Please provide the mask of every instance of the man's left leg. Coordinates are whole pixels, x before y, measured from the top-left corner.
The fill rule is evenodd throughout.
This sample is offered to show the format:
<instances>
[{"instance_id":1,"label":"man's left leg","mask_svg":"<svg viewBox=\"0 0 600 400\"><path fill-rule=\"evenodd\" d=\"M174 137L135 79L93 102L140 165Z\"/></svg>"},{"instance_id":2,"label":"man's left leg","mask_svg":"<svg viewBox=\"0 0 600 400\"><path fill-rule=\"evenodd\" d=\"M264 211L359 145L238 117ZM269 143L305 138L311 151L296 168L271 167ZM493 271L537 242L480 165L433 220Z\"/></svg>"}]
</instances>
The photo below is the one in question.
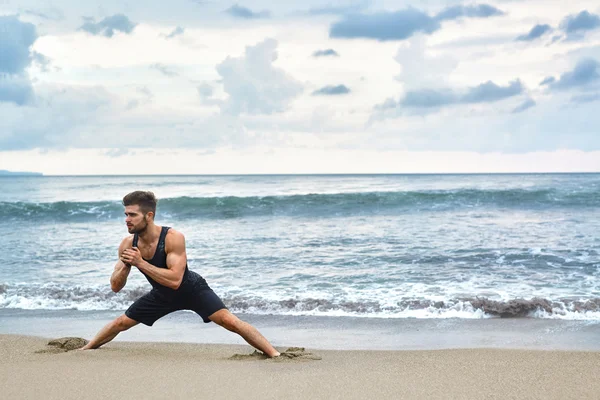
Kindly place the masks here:
<instances>
[{"instance_id":1,"label":"man's left leg","mask_svg":"<svg viewBox=\"0 0 600 400\"><path fill-rule=\"evenodd\" d=\"M109 342L115 338L120 332L127 330L134 326L138 324L139 322L130 318L123 314L119 317L114 320L101 329L97 334L87 345L82 348L82 350L95 349Z\"/></svg>"},{"instance_id":2,"label":"man's left leg","mask_svg":"<svg viewBox=\"0 0 600 400\"><path fill-rule=\"evenodd\" d=\"M256 328L249 324L241 320L226 309L222 309L207 317L212 321L228 330L238 334L247 342L252 346L261 351L269 357L278 357L280 354Z\"/></svg>"}]
</instances>

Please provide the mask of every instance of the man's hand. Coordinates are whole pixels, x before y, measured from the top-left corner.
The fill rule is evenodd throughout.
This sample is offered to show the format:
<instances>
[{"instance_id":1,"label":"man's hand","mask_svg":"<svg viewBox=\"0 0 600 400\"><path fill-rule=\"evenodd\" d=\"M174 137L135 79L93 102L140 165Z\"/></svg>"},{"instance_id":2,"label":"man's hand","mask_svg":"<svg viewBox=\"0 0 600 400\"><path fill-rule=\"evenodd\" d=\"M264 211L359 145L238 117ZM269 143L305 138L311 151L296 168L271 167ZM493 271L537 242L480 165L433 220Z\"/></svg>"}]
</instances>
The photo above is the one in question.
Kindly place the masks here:
<instances>
[{"instance_id":1,"label":"man's hand","mask_svg":"<svg viewBox=\"0 0 600 400\"><path fill-rule=\"evenodd\" d=\"M121 261L127 265L128 264L133 266L137 266L141 263L143 259L139 250L137 247L132 247L132 248L124 250L121 256Z\"/></svg>"}]
</instances>

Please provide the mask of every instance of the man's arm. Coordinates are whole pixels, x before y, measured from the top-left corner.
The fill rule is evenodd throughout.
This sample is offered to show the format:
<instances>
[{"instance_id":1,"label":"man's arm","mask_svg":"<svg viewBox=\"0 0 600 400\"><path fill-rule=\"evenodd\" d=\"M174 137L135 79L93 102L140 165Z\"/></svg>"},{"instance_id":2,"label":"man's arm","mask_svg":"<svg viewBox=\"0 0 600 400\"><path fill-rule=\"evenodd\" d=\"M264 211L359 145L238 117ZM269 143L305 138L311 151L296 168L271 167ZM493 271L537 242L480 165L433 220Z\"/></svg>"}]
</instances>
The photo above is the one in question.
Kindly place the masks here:
<instances>
[{"instance_id":1,"label":"man's arm","mask_svg":"<svg viewBox=\"0 0 600 400\"><path fill-rule=\"evenodd\" d=\"M167 255L167 269L156 267L142 259L141 254L137 248L127 249L124 252L124 260L135 266L141 271L149 276L158 283L174 290L178 289L182 281L187 261L185 246L185 239L183 234L170 228L165 238L165 251Z\"/></svg>"},{"instance_id":2,"label":"man's arm","mask_svg":"<svg viewBox=\"0 0 600 400\"><path fill-rule=\"evenodd\" d=\"M120 291L126 284L128 275L129 275L131 269L131 265L124 263L121 259L123 253L126 248L131 247L132 243L131 237L126 237L121 243L119 247L118 254L119 259L116 264L113 272L110 279L111 288L115 293Z\"/></svg>"}]
</instances>

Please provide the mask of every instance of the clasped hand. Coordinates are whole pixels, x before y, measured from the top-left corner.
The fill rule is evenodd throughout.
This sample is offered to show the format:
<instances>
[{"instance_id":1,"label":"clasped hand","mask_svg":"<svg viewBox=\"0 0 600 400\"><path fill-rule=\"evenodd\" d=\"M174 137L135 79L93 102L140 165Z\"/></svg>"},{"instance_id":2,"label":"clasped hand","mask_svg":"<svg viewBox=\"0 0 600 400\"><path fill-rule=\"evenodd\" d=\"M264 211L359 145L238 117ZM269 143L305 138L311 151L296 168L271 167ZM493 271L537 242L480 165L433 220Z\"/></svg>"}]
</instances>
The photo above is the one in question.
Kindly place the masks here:
<instances>
[{"instance_id":1,"label":"clasped hand","mask_svg":"<svg viewBox=\"0 0 600 400\"><path fill-rule=\"evenodd\" d=\"M138 266L138 264L142 262L142 257L140 252L138 248L134 247L133 248L127 249L124 250L120 258L122 262L129 265Z\"/></svg>"}]
</instances>

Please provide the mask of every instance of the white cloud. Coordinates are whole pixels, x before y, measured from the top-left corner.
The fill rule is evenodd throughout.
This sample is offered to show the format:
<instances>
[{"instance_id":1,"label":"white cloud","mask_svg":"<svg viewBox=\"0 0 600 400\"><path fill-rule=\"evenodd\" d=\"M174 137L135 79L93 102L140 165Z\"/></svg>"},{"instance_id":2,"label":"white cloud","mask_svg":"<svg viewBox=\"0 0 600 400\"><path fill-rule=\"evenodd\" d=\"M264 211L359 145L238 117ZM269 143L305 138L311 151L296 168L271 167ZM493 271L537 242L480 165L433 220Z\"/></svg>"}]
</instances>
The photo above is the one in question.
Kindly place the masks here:
<instances>
[{"instance_id":1,"label":"white cloud","mask_svg":"<svg viewBox=\"0 0 600 400\"><path fill-rule=\"evenodd\" d=\"M144 154L136 148L179 147L214 157L215 172L232 170L216 160L233 148L250 163L259 163L268 172L280 172L273 157L261 161L262 147L287 155L279 161L305 157L324 157L321 171L337 165L350 170L356 166L346 160L343 149L364 160L392 151L410 160L414 151L450 151L531 153L525 159L536 160L533 151L564 149L597 150L600 140L592 129L600 124L595 109L598 105L596 87L559 92L538 84L548 75L558 79L585 58L600 60L600 29L588 30L581 41L553 41L550 33L531 41L514 41L540 23L558 29L565 17L586 10L597 15L600 10L592 0L576 0L566 3L537 0L488 3L506 13L501 17L444 21L441 28L430 35L412 35L409 40L384 42L367 39L338 39L329 37L329 28L349 10L365 13L392 13L412 5L407 0L359 2L351 0L325 5L317 0L275 3L264 0L249 0L242 5L255 12L269 9L271 18L245 20L229 16L222 11L234 4L181 2L107 3L60 0L52 4L61 18L45 18L40 14L48 12L33 0L0 5L0 13L30 12L20 14L21 22L33 22L39 34L31 46L20 47L18 79L13 75L11 89L21 88L22 100L12 91L10 102L0 102L0 150L40 148L51 149L73 147L61 157L79 157L76 148L103 148L112 161L99 163L97 168L110 168L111 162ZM396 106L407 93L448 88L458 97L487 82L491 89L508 88L518 78L523 93L485 104L465 100L436 111L435 115L394 115L396 119L368 121L375 105ZM84 15L99 21L121 14L138 24L127 33L98 29L99 36L78 31ZM437 0L416 7L431 17L452 6L480 4ZM345 85L351 91L343 96L311 96L313 92L330 85ZM318 49L334 49L339 57L313 57ZM42 156L23 151L24 161L37 165ZM299 163L282 163L282 172L300 169ZM316 16L305 11L326 8ZM29 61L35 54L45 55L36 62ZM195 168L192 156L185 168ZM325 153L307 151L321 147ZM559 153L573 161L571 153Z\"/></svg>"},{"instance_id":2,"label":"white cloud","mask_svg":"<svg viewBox=\"0 0 600 400\"><path fill-rule=\"evenodd\" d=\"M394 58L401 66L401 71L397 78L406 90L415 89L426 87L434 87L447 86L449 77L452 72L458 66L458 59L449 53L439 54L430 54L427 49L427 42L428 38L423 35L418 35L413 37L399 48Z\"/></svg>"},{"instance_id":3,"label":"white cloud","mask_svg":"<svg viewBox=\"0 0 600 400\"><path fill-rule=\"evenodd\" d=\"M273 39L266 39L262 42L246 48L244 56L240 57L228 57L217 66L217 71L222 78L223 87L228 96L222 107L222 111L235 115L243 113L254 114L271 114L285 111L289 106L292 100L303 92L302 84L296 80L280 68L276 68L273 64L277 59L277 41Z\"/></svg>"},{"instance_id":4,"label":"white cloud","mask_svg":"<svg viewBox=\"0 0 600 400\"><path fill-rule=\"evenodd\" d=\"M57 87L37 86L36 100L29 105L20 107L10 104L0 104L0 149L26 149L34 147L86 147L94 143L103 143L103 138L95 133L101 132L96 124L101 123L111 105L112 99L109 93L102 88L89 88Z\"/></svg>"}]
</instances>

